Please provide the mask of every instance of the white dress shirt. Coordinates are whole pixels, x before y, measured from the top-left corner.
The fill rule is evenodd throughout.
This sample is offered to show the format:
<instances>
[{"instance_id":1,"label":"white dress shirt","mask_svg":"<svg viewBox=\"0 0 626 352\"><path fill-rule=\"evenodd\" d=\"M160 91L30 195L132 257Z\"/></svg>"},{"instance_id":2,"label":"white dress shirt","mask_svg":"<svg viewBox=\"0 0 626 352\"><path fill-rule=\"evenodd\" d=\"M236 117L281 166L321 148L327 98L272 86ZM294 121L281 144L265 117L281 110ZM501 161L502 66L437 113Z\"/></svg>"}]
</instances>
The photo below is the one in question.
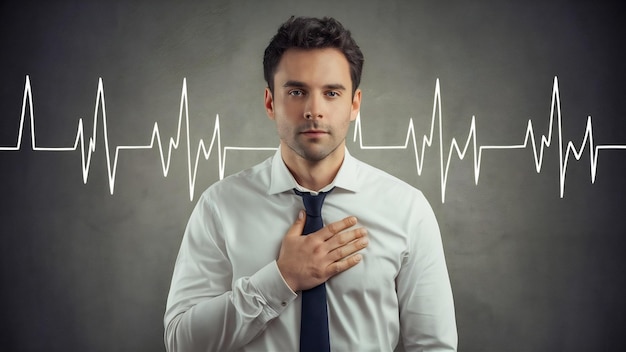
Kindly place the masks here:
<instances>
[{"instance_id":1,"label":"white dress shirt","mask_svg":"<svg viewBox=\"0 0 626 352\"><path fill-rule=\"evenodd\" d=\"M203 193L189 219L175 266L165 314L165 343L168 351L297 351L299 347L301 297L290 289L280 274L276 262L283 237L296 218L299 210L304 209L302 198L292 191L298 186L282 160L279 149L276 154L262 163L215 183ZM331 278L326 284L328 301L330 343L332 351L392 351L396 349L410 351L456 351L457 335L453 299L438 225L431 207L420 191L388 174L353 158L346 149L344 161L333 183L322 190L336 188L326 197L322 210L322 216L326 225L351 215L358 218L358 226L368 230L369 245L361 251L364 259L356 266Z\"/></svg>"}]
</instances>

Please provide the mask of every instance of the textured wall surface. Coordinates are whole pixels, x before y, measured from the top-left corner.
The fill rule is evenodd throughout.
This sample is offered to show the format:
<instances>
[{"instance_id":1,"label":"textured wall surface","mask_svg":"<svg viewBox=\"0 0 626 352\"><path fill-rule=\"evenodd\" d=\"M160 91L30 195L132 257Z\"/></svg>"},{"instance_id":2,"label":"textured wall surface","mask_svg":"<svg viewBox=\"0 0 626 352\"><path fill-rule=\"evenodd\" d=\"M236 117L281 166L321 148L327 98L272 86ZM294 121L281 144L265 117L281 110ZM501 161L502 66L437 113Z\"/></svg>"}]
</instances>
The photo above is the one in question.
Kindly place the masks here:
<instances>
[{"instance_id":1,"label":"textured wall surface","mask_svg":"<svg viewBox=\"0 0 626 352\"><path fill-rule=\"evenodd\" d=\"M291 15L334 16L351 29L366 58L362 83L363 95L360 124L350 129L347 145L353 155L403 179L426 193L440 222L455 297L461 351L598 351L619 349L626 320L626 278L624 214L626 147L624 37L620 8L612 2L518 2L334 1L294 2L283 1L139 2L16 2L0 4L0 279L3 302L0 345L11 351L164 351L162 318L173 265L188 216L200 193L223 175L229 175L267 158L278 144L275 128L263 110L262 52L278 26ZM169 138L181 141L170 153ZM201 153L200 142L206 146L208 159Z\"/></svg>"}]
</instances>

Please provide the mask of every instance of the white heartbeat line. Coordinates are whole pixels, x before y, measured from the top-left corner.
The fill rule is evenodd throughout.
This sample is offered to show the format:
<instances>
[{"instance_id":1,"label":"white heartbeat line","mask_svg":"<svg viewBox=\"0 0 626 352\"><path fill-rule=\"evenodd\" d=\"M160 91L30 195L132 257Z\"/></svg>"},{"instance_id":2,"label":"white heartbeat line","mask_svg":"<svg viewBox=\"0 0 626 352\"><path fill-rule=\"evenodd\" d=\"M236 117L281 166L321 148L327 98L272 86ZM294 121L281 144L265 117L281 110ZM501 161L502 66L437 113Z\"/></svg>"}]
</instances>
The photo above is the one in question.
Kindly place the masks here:
<instances>
[{"instance_id":1,"label":"white heartbeat line","mask_svg":"<svg viewBox=\"0 0 626 352\"><path fill-rule=\"evenodd\" d=\"M363 143L361 118L359 113L355 122L354 141L359 140L359 148L366 150L381 150L408 149L411 143L415 154L417 174L421 176L426 148L432 146L435 135L435 128L438 127L440 166L441 201L445 203L446 188L451 160L454 152L463 161L471 144L474 157L474 182L478 185L483 151L488 150L525 149L532 146L537 174L541 171L545 149L553 144L554 119L556 115L559 149L559 169L560 197L563 198L567 166L571 154L579 161L587 145L590 157L591 182L595 183L598 155L600 150L625 150L626 145L594 145L591 116L588 117L584 136L579 148L570 139L564 149L562 130L562 121L558 80L554 78L548 135L541 135L541 146L537 146L532 120L529 119L522 144L508 145L477 145L475 116L472 116L469 132L462 148L455 138L451 140L448 155L444 156L443 125L440 86L439 80L436 81L430 132L422 136L421 150L418 149L413 119L410 118L404 145L383 145L379 146L367 145ZM16 146L0 147L0 151L19 151L21 148L27 104L30 118L31 146L32 150L50 152L67 152L76 151L80 144L83 176L83 182L87 183L91 162L91 158L96 149L99 111L102 110L102 125L110 191L113 195L120 150L131 150L152 149L158 144L163 174L167 178L173 149L179 149L183 121L185 125L189 190L190 200L193 200L198 166L202 156L208 161L216 142L220 180L224 178L227 151L231 150L248 151L274 151L276 147L251 147L221 146L219 115L216 115L214 129L208 149L204 140L199 139L192 162L192 150L191 146L186 79L183 79L177 132L175 137L169 138L166 158L158 124L155 121L149 145L121 145L116 147L112 159L109 144L103 82L99 78L96 98L92 136L88 139L88 149L85 149L85 135L82 117L79 121L74 145L70 147L41 147L36 145L32 93L29 75L26 77L21 115Z\"/></svg>"},{"instance_id":2,"label":"white heartbeat line","mask_svg":"<svg viewBox=\"0 0 626 352\"><path fill-rule=\"evenodd\" d=\"M79 121L74 145L70 147L41 147L36 145L32 93L29 75L26 78L18 136L16 145L11 147L0 147L0 151L18 151L21 147L27 102L29 107L31 138L31 146L33 151L56 152L63 152L76 151L80 145L82 160L83 183L87 183L91 162L91 158L96 149L98 122L99 111L102 110L102 125L109 182L110 193L113 194L120 150L130 150L153 149L158 144L164 178L168 176L173 149L178 149L180 145L182 125L185 124L188 172L189 192L190 200L193 200L197 171L201 155L208 161L216 142L218 151L219 178L223 180L227 154L229 150L258 151L276 150L276 147L242 147L226 146L222 149L220 130L219 115L216 115L214 129L208 149L203 139L199 140L193 163L191 147L186 78L183 80L177 133L175 137L169 139L166 158L158 124L156 121L152 131L150 143L145 145L121 145L116 147L113 158L111 158L108 136L107 119L103 82L100 77L98 84L94 115L93 131L88 143L88 150L85 149L85 135L82 117Z\"/></svg>"},{"instance_id":3,"label":"white heartbeat line","mask_svg":"<svg viewBox=\"0 0 626 352\"><path fill-rule=\"evenodd\" d=\"M540 173L542 168L545 149L551 146L553 142L554 120L556 114L559 155L559 175L560 197L563 198L568 161L572 154L579 161L587 145L588 147L590 159L591 182L595 184L598 154L600 150L626 150L626 145L594 145L593 132L591 116L587 116L587 122L584 136L579 148L570 140L564 148L562 130L562 118L558 80L555 76L553 86L552 93L548 135L541 135L541 146L537 146L532 120L529 119L525 133L523 143L512 145L477 145L475 116L472 116L469 132L462 148L455 138L451 140L448 155L444 155L443 125L440 87L439 78L436 83L430 130L429 134L423 134L421 150L418 149L413 119L410 118L405 141L403 145L368 146L363 144L362 135L362 127L360 116L356 119L353 142L356 142L358 137L360 148L381 150L392 149L409 149L411 139L415 155L417 172L420 176L423 170L424 154L427 146L432 147L435 134L435 127L438 127L440 166L441 201L445 204L446 189L450 164L454 152L463 161L471 144L473 150L474 180L477 186L479 179L483 151L488 150L527 149L530 145L533 150L536 172Z\"/></svg>"}]
</instances>

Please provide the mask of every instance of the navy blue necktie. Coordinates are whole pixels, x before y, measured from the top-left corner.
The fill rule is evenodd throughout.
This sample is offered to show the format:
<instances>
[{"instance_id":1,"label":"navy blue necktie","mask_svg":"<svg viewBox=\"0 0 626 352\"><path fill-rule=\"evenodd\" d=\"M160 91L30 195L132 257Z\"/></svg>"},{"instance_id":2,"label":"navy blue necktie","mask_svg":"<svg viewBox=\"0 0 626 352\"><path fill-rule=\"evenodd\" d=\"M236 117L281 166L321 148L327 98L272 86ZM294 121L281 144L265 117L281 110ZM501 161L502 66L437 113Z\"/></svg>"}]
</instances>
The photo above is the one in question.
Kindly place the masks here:
<instances>
[{"instance_id":1,"label":"navy blue necktie","mask_svg":"<svg viewBox=\"0 0 626 352\"><path fill-rule=\"evenodd\" d=\"M301 321L300 344L300 352L317 352L330 351L326 289L325 282L313 288L302 292ZM306 212L306 220L303 232L303 235L307 235L316 231L323 227L323 222L321 214L322 205L326 196L331 191L325 192L321 192L315 196L307 192L293 191L302 197Z\"/></svg>"}]
</instances>

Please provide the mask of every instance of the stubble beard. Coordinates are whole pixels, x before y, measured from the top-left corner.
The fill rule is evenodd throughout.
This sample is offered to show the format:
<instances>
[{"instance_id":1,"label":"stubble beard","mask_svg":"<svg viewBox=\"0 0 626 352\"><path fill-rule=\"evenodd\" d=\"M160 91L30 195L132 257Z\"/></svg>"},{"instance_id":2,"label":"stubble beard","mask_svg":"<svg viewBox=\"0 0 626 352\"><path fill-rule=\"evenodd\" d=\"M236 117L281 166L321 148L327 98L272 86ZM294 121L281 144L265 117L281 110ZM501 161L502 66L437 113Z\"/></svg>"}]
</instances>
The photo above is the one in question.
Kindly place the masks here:
<instances>
[{"instance_id":1,"label":"stubble beard","mask_svg":"<svg viewBox=\"0 0 626 352\"><path fill-rule=\"evenodd\" d=\"M333 138L333 130L325 129L327 131L328 135L323 138L329 138L328 144L320 139L306 140L298 133L292 143L287 143L288 147L294 151L298 155L306 161L315 163L323 160L336 151L342 143L339 140L336 144L332 143L335 142Z\"/></svg>"}]
</instances>

